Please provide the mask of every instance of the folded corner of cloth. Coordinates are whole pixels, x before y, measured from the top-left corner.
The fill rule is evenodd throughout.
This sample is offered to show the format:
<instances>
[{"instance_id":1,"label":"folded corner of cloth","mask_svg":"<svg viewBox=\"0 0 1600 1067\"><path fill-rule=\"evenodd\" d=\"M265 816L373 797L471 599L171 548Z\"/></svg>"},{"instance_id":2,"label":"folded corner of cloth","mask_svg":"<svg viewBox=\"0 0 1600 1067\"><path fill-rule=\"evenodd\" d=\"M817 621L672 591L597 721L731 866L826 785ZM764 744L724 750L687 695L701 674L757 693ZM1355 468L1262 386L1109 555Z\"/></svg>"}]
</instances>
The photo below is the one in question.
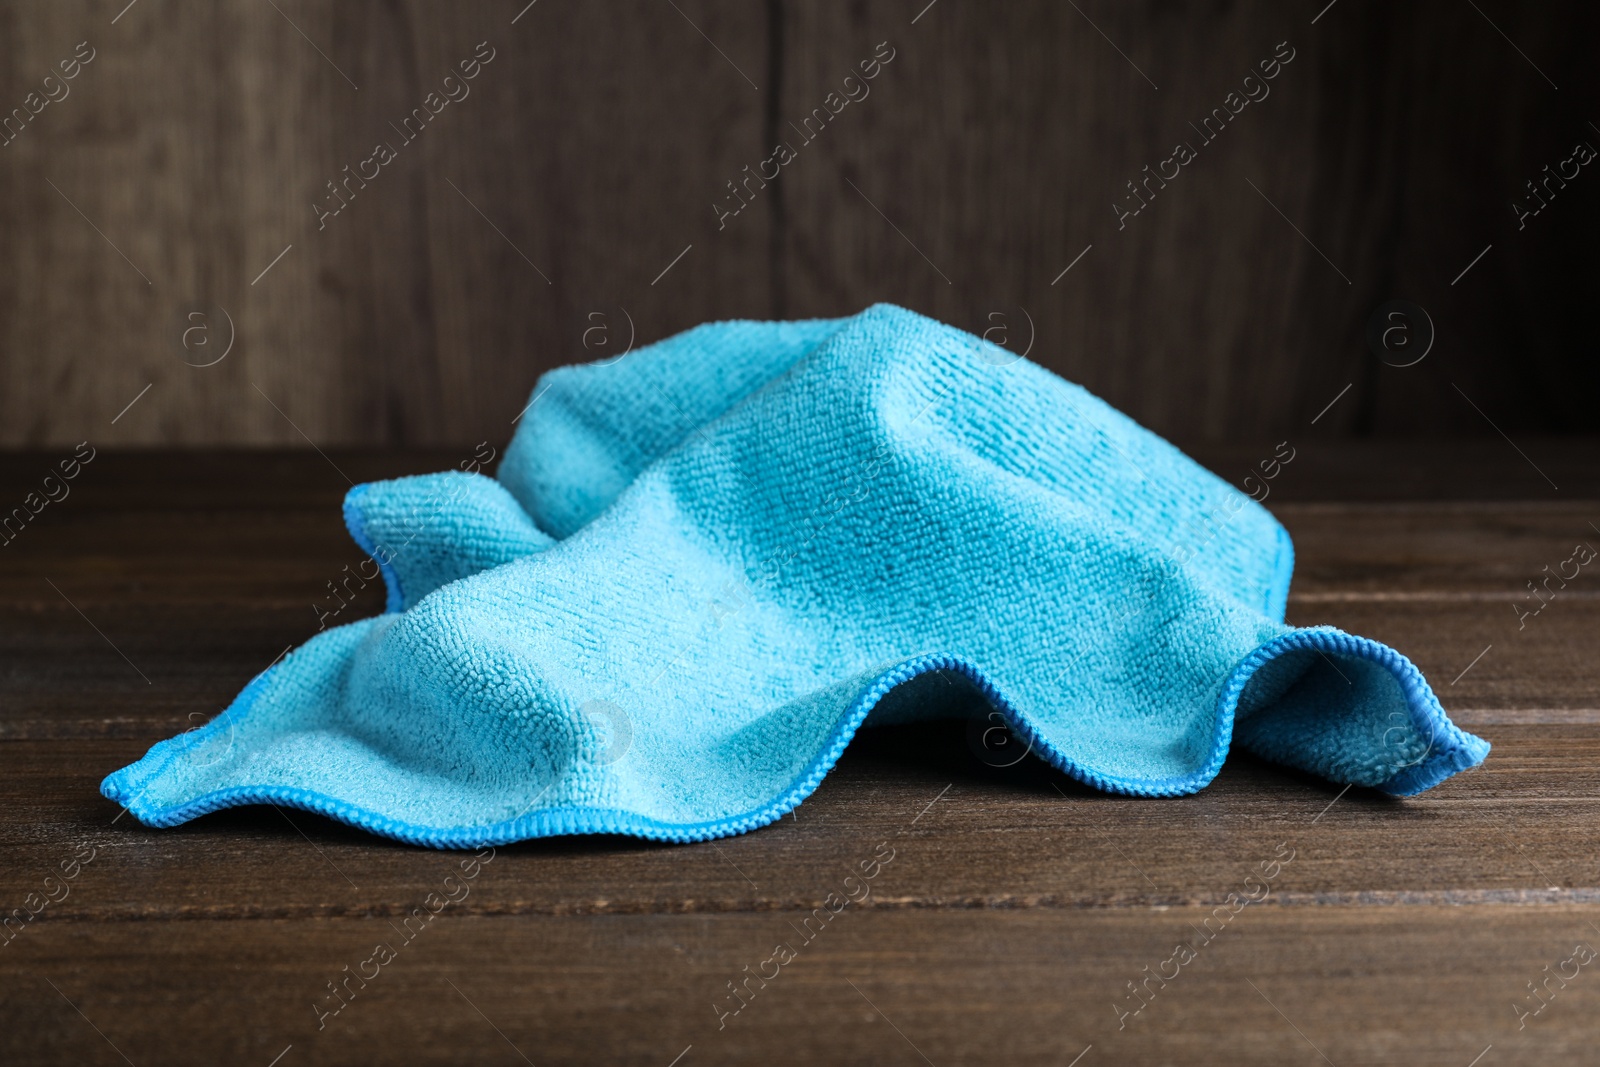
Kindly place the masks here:
<instances>
[{"instance_id":1,"label":"folded corner of cloth","mask_svg":"<svg viewBox=\"0 0 1600 1067\"><path fill-rule=\"evenodd\" d=\"M1104 791L1153 796L1191 794L1213 780L1233 742L1263 757L1334 781L1408 795L1483 761L1489 745L1452 724L1417 667L1393 648L1328 627L1292 628L1283 622L1294 553L1287 533L1264 508L1086 391L979 338L898 307L878 305L848 319L709 323L606 363L561 368L543 375L495 477L455 472L357 486L344 506L350 532L385 576L388 612L321 632L251 681L225 712L106 778L101 791L150 826L170 826L223 807L264 802L302 807L405 842L470 848L558 834L614 833L685 842L744 832L777 819L812 793L860 725L996 713L1052 767Z\"/></svg>"}]
</instances>

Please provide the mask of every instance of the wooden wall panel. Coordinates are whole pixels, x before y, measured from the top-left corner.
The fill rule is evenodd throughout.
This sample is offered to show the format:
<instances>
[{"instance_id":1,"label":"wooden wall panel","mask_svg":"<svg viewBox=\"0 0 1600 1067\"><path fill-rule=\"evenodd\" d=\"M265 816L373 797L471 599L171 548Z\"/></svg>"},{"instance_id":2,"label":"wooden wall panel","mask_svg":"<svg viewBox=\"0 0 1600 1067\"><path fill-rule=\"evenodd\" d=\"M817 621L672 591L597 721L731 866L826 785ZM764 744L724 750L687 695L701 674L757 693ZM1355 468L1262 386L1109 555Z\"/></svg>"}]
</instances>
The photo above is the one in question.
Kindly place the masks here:
<instances>
[{"instance_id":1,"label":"wooden wall panel","mask_svg":"<svg viewBox=\"0 0 1600 1067\"><path fill-rule=\"evenodd\" d=\"M1600 180L1585 170L1520 231L1509 202L1581 138L1600 146L1585 105L1596 85L1584 48L1600 29L1600 14L1584 5L1294 3L1137 0L1133 3L821 2L387 2L101 0L44 5L0 2L0 109L18 106L85 39L96 57L0 154L0 443L451 445L506 438L541 369L607 353L581 343L592 312L607 316L612 352L712 318L843 314L888 299L977 331L1004 324L1008 342L1180 441L1319 435L1490 435L1594 431L1600 373L1592 314ZM1295 61L1123 229L1111 204L1152 166L1283 40ZM311 204L380 140L484 40L496 58L321 229ZM1417 367L1385 367L1362 341L1372 310L1395 297L1426 307L1438 337ZM791 130L885 40L896 58L811 142ZM714 205L782 139L797 157L720 228ZM1352 389L1313 429L1309 422L1348 384Z\"/></svg>"},{"instance_id":2,"label":"wooden wall panel","mask_svg":"<svg viewBox=\"0 0 1600 1067\"><path fill-rule=\"evenodd\" d=\"M888 36L902 54L860 109L848 107L789 186L788 214L794 221L790 312L835 312L870 299L898 300L974 329L1026 306L1037 329L1032 357L1180 440L1319 434L1493 434L1493 430L1449 384L1455 380L1506 429L1561 433L1593 427L1595 324L1578 309L1596 269L1583 247L1600 225L1600 196L1581 201L1576 179L1539 234L1518 234L1509 203L1523 181L1585 134L1581 101L1592 98L1593 72L1578 50L1596 31L1594 12L1485 6L1496 22L1465 4L1331 6L1263 3L992 5L939 2L910 25L910 11L842 4L790 8L784 110L804 111L850 57ZM1427 308L1439 338L1428 359L1412 368L1386 367L1363 343L1371 312L1398 297ZM1191 129L1285 40L1295 57L1210 145ZM1135 205L1124 184L1167 157L1180 137L1197 147L1196 158L1137 215L1118 222L1113 200ZM1565 84L1554 90L1500 30ZM1348 383L1353 390L1313 431L1309 423ZM1496 246L1458 287L1449 283L1488 244ZM875 214L848 183L867 191L903 234ZM1563 380L1578 388L1542 401Z\"/></svg>"},{"instance_id":3,"label":"wooden wall panel","mask_svg":"<svg viewBox=\"0 0 1600 1067\"><path fill-rule=\"evenodd\" d=\"M523 5L319 4L284 0L199 6L138 3L113 24L103 4L7 9L5 90L21 100L21 72L42 69L87 36L98 52L67 98L0 154L9 232L0 273L0 344L4 344L0 440L11 444L93 439L124 443L463 443L506 438L541 369L581 359L591 311L609 315L620 346L631 315L641 343L714 316L766 314L765 226L723 236L716 256L707 255L712 216L700 206L758 137L763 98L716 50L759 75L767 52L763 9L690 3L633 8L551 2ZM408 144L392 129L485 40L496 57ZM396 146L396 159L322 226L312 204L382 141ZM209 312L216 337L227 331L215 308L225 309L238 332L234 349L216 366L190 367L210 355L179 344L191 311ZM150 382L153 389L113 427L110 420ZM651 282L691 243L697 246L652 288ZM104 237L45 181L54 180Z\"/></svg>"}]
</instances>

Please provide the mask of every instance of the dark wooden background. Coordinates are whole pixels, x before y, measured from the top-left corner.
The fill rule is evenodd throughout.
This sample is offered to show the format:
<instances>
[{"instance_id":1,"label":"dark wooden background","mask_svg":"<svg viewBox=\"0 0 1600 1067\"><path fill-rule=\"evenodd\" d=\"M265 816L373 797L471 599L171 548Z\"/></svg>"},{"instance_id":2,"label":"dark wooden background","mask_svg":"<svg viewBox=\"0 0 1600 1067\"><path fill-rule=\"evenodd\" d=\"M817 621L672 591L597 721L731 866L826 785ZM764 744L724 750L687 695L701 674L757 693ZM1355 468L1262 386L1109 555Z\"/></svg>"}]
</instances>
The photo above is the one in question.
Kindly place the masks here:
<instances>
[{"instance_id":1,"label":"dark wooden background","mask_svg":"<svg viewBox=\"0 0 1600 1067\"><path fill-rule=\"evenodd\" d=\"M1006 319L1009 343L1180 441L1276 438L1352 387L1311 432L1329 436L1458 436L1598 430L1594 316L1600 179L1587 168L1520 232L1510 201L1581 139L1600 146L1592 53L1600 18L1593 4L1455 0L1396 5L1358 0L1274 2L832 2L486 3L97 0L0 5L0 108L12 109L85 39L96 57L0 156L0 443L455 445L504 438L542 368L608 354L586 328L606 319L611 352L712 318L840 315L888 299L977 331ZM1111 204L1146 163L1154 164L1283 40L1297 57L1148 209L1119 232ZM870 88L719 233L711 203L884 40L897 53ZM358 198L319 232L311 204L483 40L496 58ZM1362 342L1373 309L1396 297L1424 306L1438 331L1434 350L1414 368L1385 367Z\"/></svg>"},{"instance_id":2,"label":"dark wooden background","mask_svg":"<svg viewBox=\"0 0 1600 1067\"><path fill-rule=\"evenodd\" d=\"M0 947L0 1062L213 1064L714 1063L1413 1063L1452 1067L1591 1062L1600 980L1578 980L1524 1027L1526 991L1594 932L1600 596L1580 581L1522 628L1525 587L1593 529L1600 492L1595 237L1600 230L1600 162L1586 168L1520 231L1510 205L1528 181L1599 137L1593 4L1499 0L1210 0L447 2L269 0L0 0L0 119L86 40L95 59L0 152L0 499L18 504L85 438L104 456L3 549L0 619L0 908L16 908L85 844L98 856L64 898ZM1297 541L1291 621L1334 624L1393 643L1423 668L1457 721L1496 746L1484 768L1401 802L1236 757L1201 795L1159 802L1095 795L1029 762L999 772L978 762L959 726L864 734L794 817L739 838L672 848L602 837L503 848L473 896L324 1031L316 1001L436 884L448 860L298 813L256 807L151 831L97 795L101 776L221 709L252 674L312 632L328 582L360 558L338 521L346 482L451 467L479 440L504 442L541 369L610 355L711 318L843 315L882 299L979 331L1004 323L1006 343L1106 397L1235 481L1285 436L1301 456L1268 501ZM726 1030L712 1008L729 979L821 900L837 867L888 836L905 847L874 896ZM1286 839L1300 851L1279 885L1138 1021L1120 1029L1115 1000ZM1119 230L1111 204L1285 40L1296 59L1149 207ZM311 204L485 40L494 61L323 230ZM711 205L886 40L894 61L723 230ZM1387 366L1363 339L1375 309L1399 298L1426 309L1438 336L1414 367ZM381 609L373 586L351 615Z\"/></svg>"}]
</instances>

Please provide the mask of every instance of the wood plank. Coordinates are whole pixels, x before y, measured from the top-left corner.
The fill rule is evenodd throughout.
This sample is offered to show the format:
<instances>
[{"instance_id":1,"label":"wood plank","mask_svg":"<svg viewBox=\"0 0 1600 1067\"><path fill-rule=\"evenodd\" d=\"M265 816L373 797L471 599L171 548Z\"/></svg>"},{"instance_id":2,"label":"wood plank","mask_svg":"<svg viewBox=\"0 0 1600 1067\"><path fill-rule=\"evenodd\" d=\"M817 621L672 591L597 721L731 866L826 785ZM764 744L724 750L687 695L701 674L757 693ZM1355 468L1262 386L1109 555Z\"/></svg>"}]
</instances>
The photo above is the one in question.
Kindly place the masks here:
<instances>
[{"instance_id":1,"label":"wood plank","mask_svg":"<svg viewBox=\"0 0 1600 1067\"><path fill-rule=\"evenodd\" d=\"M1557 601L1521 630L1509 596L1502 599L1453 601L1324 600L1304 605L1291 599L1288 621L1298 625L1327 624L1388 643L1412 659L1430 680L1446 709L1482 712L1472 722L1490 721L1500 711L1525 713L1526 721L1536 721L1539 711L1550 709L1592 709L1596 708L1594 665L1600 633L1600 602L1593 598Z\"/></svg>"},{"instance_id":2,"label":"wood plank","mask_svg":"<svg viewBox=\"0 0 1600 1067\"><path fill-rule=\"evenodd\" d=\"M716 843L667 847L614 838L543 841L500 849L496 877L461 908L463 914L572 914L754 911L817 904L816 872L850 866L849 856L889 839L906 844L892 889L879 894L883 906L915 908L1049 908L1162 907L1220 903L1261 856L1286 841L1298 856L1277 884L1274 905L1600 903L1600 884L1588 859L1600 840L1600 724L1491 724L1480 728L1496 747L1485 766L1418 797L1399 800L1363 790L1349 790L1239 754L1202 794L1159 801L1097 794L1031 760L1003 770L986 767L973 755L960 724L864 731L816 793L791 816L757 832ZM306 813L259 808L222 812L170 830L147 830L97 795L99 777L143 752L136 742L80 741L0 744L0 795L11 815L0 836L11 862L0 880L0 900L25 897L36 878L83 843L98 851L77 892L50 911L52 920L92 921L165 918L281 918L405 914L456 861L455 856L399 846Z\"/></svg>"},{"instance_id":3,"label":"wood plank","mask_svg":"<svg viewBox=\"0 0 1600 1067\"><path fill-rule=\"evenodd\" d=\"M1297 559L1292 591L1302 599L1440 597L1525 602L1530 612L1556 600L1596 595L1584 559L1600 558L1600 501L1584 500L1569 502L1538 501L1388 504L1280 504L1275 513L1294 538ZM1527 589L1530 582L1539 588L1538 599Z\"/></svg>"},{"instance_id":4,"label":"wood plank","mask_svg":"<svg viewBox=\"0 0 1600 1067\"><path fill-rule=\"evenodd\" d=\"M1439 501L1539 501L1600 499L1600 442L1587 438L1522 437L1515 445L1501 439L1303 441L1293 430L1288 435L1296 457L1272 483L1269 508L1285 502L1357 501L1409 503ZM1214 443L1179 438L1178 442L1201 462L1236 486L1275 452L1275 441Z\"/></svg>"},{"instance_id":5,"label":"wood plank","mask_svg":"<svg viewBox=\"0 0 1600 1067\"><path fill-rule=\"evenodd\" d=\"M846 907L806 943L797 931L807 911L718 916L460 917L444 911L406 941L388 919L43 925L0 956L9 1024L0 1031L0 1051L9 1061L119 1063L108 1042L134 1063L267 1063L290 1047L283 1064L611 1063L648 1065L763 1062L1067 1064L1093 1046L1079 1063L1315 1064L1406 1063L1463 1067L1491 1046L1497 1064L1591 1063L1592 1019L1600 989L1585 967L1520 1031L1512 1004L1532 1001L1526 985L1560 966L1578 942L1596 943L1590 909L1573 907L1245 908L1200 949L1121 1031L1117 1004L1133 1004L1126 984L1162 966L1180 941L1198 942L1209 911L1193 908L1096 911L887 909L870 904ZM731 983L760 968L780 942L799 948L764 989L756 983L741 1014L723 1019ZM327 984L362 969L382 942L395 956L339 1002ZM816 871L818 891L839 884L836 872ZM877 879L887 890L899 873L891 864ZM491 865L479 880L506 877Z\"/></svg>"}]
</instances>

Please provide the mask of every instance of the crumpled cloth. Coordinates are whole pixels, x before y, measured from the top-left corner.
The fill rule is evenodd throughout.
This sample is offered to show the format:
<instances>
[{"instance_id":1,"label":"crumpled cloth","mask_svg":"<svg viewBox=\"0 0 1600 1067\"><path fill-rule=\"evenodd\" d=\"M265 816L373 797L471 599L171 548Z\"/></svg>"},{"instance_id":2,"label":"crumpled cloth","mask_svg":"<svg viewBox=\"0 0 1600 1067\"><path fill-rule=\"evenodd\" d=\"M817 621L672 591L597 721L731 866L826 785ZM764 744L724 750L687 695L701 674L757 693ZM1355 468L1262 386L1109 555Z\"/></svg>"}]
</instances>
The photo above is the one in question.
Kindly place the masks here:
<instances>
[{"instance_id":1,"label":"crumpled cloth","mask_svg":"<svg viewBox=\"0 0 1600 1067\"><path fill-rule=\"evenodd\" d=\"M561 368L543 376L496 477L455 472L357 486L345 501L347 526L384 572L389 611L320 633L250 682L226 712L202 728L160 743L101 788L149 826L171 826L223 807L268 802L311 810L404 842L466 848L559 834L612 833L683 842L740 833L776 820L812 793L862 723L997 714L1030 752L1071 777L1108 792L1156 796L1195 793L1215 777L1231 744L1334 781L1411 795L1483 761L1489 745L1452 725L1422 674L1394 648L1329 627L1295 628L1283 623L1293 556L1289 536L1266 510L1089 393L976 337L902 309L880 304L848 319L707 324L609 363Z\"/></svg>"}]
</instances>

